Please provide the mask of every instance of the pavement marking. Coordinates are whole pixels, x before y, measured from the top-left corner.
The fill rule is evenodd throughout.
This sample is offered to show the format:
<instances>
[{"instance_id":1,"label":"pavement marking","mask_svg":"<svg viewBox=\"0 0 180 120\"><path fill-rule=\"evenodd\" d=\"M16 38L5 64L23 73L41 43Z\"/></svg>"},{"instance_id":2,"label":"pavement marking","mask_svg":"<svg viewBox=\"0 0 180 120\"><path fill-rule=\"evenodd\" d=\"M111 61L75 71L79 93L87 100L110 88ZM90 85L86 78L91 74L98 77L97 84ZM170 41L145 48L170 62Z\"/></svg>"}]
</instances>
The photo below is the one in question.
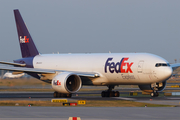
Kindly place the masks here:
<instances>
[{"instance_id":1,"label":"pavement marking","mask_svg":"<svg viewBox=\"0 0 180 120\"><path fill-rule=\"evenodd\" d=\"M168 98L166 99L175 100L180 100L180 98Z\"/></svg>"},{"instance_id":2,"label":"pavement marking","mask_svg":"<svg viewBox=\"0 0 180 120\"><path fill-rule=\"evenodd\" d=\"M129 100L137 100L133 98L120 97L112 97L116 99Z\"/></svg>"}]
</instances>

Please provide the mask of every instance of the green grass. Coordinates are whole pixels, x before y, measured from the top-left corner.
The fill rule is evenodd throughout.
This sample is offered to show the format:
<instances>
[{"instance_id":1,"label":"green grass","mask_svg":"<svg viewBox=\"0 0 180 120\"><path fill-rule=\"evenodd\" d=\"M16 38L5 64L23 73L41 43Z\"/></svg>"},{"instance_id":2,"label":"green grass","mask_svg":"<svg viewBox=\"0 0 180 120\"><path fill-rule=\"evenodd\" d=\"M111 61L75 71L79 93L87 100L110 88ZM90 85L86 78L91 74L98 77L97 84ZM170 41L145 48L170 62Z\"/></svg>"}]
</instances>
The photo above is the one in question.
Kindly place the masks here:
<instances>
[{"instance_id":1,"label":"green grass","mask_svg":"<svg viewBox=\"0 0 180 120\"><path fill-rule=\"evenodd\" d=\"M12 88L8 89L0 89L0 91L4 91L17 92L23 92L21 91L26 92L54 92L54 90L52 88L48 89L38 88L40 89L36 88L31 88L33 89L29 88Z\"/></svg>"},{"instance_id":2,"label":"green grass","mask_svg":"<svg viewBox=\"0 0 180 120\"><path fill-rule=\"evenodd\" d=\"M145 105L148 107L176 107L172 105L161 105L145 103L136 102L132 101L120 100L86 100L86 104L85 105L81 105L73 106L74 107L145 107ZM0 106L29 106L27 105L36 106L46 106L61 107L63 106L62 103L53 103L50 101L35 101L21 100L17 100L13 101L9 100L3 100L5 101L0 101ZM70 101L68 102L78 102L74 100Z\"/></svg>"}]
</instances>

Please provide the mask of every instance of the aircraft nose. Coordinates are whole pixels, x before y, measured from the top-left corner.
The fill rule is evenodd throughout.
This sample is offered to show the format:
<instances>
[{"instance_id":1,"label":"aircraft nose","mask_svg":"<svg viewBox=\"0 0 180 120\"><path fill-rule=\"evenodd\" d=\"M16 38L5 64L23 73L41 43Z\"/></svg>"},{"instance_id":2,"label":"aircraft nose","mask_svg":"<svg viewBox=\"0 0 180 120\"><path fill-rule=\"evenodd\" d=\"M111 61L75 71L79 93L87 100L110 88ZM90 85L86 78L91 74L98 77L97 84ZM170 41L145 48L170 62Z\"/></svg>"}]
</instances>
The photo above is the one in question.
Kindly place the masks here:
<instances>
[{"instance_id":1,"label":"aircraft nose","mask_svg":"<svg viewBox=\"0 0 180 120\"><path fill-rule=\"evenodd\" d=\"M171 77L172 73L173 72L172 67L166 67L164 70L164 77L167 78L167 79Z\"/></svg>"}]
</instances>

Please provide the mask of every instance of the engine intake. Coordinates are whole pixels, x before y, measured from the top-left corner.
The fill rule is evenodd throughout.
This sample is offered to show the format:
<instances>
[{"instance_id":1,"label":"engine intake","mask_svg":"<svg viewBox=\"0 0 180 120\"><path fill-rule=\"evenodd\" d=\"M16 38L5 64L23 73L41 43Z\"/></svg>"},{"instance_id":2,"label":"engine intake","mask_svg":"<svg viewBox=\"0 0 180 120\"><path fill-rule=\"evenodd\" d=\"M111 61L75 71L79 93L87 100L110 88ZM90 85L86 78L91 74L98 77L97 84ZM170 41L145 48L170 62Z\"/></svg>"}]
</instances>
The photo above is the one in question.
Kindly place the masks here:
<instances>
[{"instance_id":1,"label":"engine intake","mask_svg":"<svg viewBox=\"0 0 180 120\"><path fill-rule=\"evenodd\" d=\"M82 83L81 78L77 75L73 73L68 72L64 72L62 73L61 73L55 76L52 80L52 88L56 91L60 93L74 93L78 91L79 91L80 87L81 89Z\"/></svg>"},{"instance_id":2,"label":"engine intake","mask_svg":"<svg viewBox=\"0 0 180 120\"><path fill-rule=\"evenodd\" d=\"M139 85L139 87L142 91L147 92L153 92L153 90L154 84L151 84L147 85ZM161 83L156 83L155 85L158 90L156 91L160 92L164 90L166 86L166 81L165 81Z\"/></svg>"}]
</instances>

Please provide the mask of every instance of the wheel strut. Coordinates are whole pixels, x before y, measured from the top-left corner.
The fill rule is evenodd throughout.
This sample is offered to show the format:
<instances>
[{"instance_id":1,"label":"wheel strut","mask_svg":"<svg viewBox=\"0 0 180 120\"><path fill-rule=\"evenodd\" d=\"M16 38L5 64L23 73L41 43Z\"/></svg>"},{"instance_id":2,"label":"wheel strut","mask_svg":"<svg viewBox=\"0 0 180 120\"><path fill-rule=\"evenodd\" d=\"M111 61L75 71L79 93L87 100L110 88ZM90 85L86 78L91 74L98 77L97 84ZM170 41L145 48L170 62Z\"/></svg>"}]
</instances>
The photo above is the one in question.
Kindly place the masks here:
<instances>
[{"instance_id":1,"label":"wheel strut","mask_svg":"<svg viewBox=\"0 0 180 120\"><path fill-rule=\"evenodd\" d=\"M153 97L158 97L159 95L160 94L156 91L154 91L150 94L152 98Z\"/></svg>"}]
</instances>

